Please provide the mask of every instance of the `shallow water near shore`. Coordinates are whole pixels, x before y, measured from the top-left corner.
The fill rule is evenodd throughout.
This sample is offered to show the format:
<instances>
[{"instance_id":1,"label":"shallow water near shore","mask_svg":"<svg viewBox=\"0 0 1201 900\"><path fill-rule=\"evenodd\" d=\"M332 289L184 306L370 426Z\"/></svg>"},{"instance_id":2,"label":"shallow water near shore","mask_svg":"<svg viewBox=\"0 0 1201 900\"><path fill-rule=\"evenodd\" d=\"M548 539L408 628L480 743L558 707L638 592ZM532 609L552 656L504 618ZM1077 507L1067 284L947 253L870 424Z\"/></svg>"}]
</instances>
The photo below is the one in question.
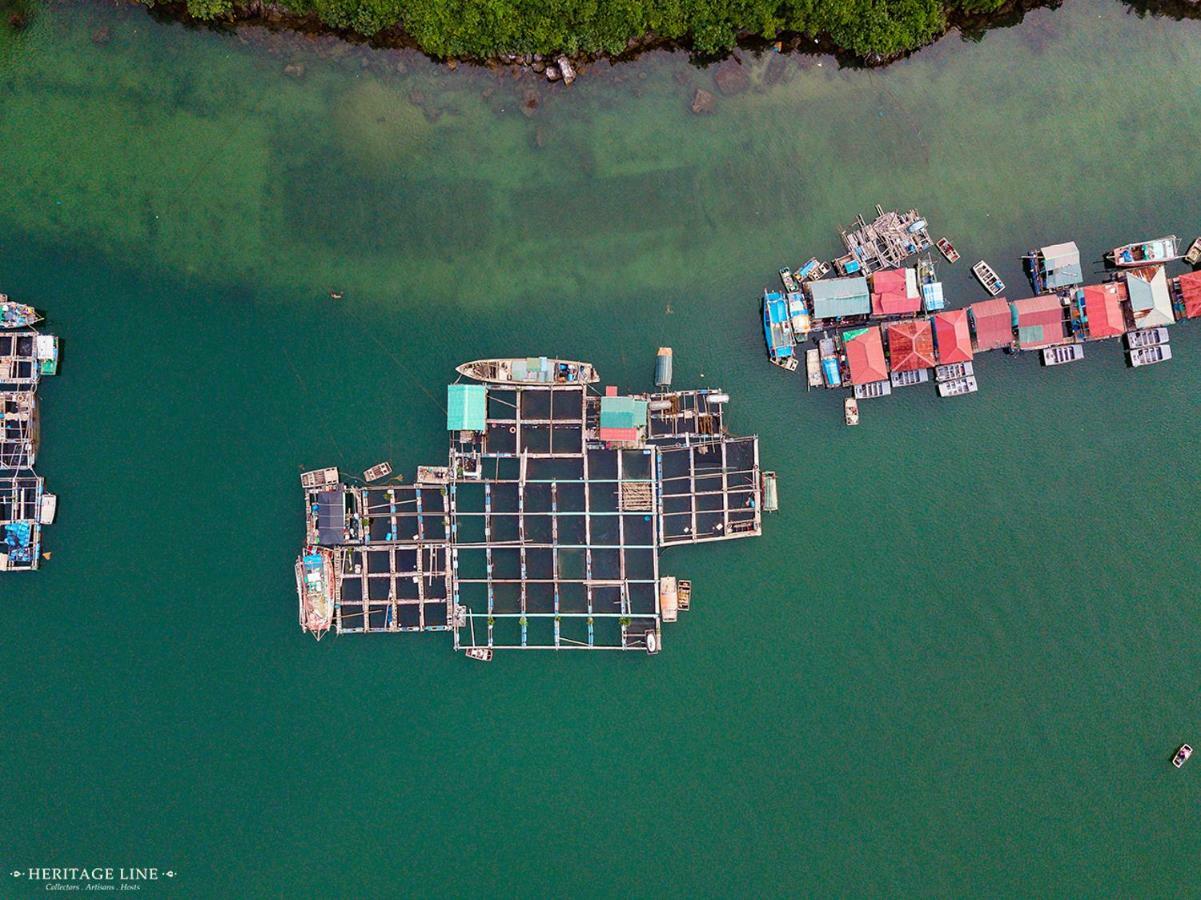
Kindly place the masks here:
<instances>
[{"instance_id":1,"label":"shallow water near shore","mask_svg":"<svg viewBox=\"0 0 1201 900\"><path fill-rule=\"evenodd\" d=\"M922 387L863 405L861 427L841 426L841 394L813 393L764 359L757 298L779 267L837 251L836 225L877 204L920 208L965 258L940 270L952 306L981 298L967 266L984 257L1022 297L1021 253L1074 238L1095 280L1103 251L1126 240L1201 231L1196 161L1201 24L1137 18L1111 3L1077 1L971 43L951 38L882 71L840 70L830 58L742 54L750 88L728 97L682 55L657 53L614 69L599 64L569 89L464 66L453 73L418 56L252 29L226 33L157 23L143 12L64 4L37 8L24 32L0 31L0 290L42 308L65 344L61 375L44 383L40 470L61 500L42 572L1 581L0 683L6 685L0 861L6 869L83 864L172 868L171 893L812 893L1169 894L1192 882L1201 839L1188 826L1201 799L1201 768L1168 765L1177 744L1201 742L1201 713L1190 674L1201 650L1194 478L1201 335L1193 324L1174 330L1172 363L1131 372L1116 345L1090 345L1083 363L1045 371L1031 355L982 359L979 395L943 403ZM540 352L592 360L607 384L648 389L661 344L674 346L676 386L723 386L733 429L761 434L763 466L779 471L782 507L758 540L664 552L663 570L694 580L693 610L665 632L663 654L504 654L482 667L451 653L447 635L308 638L297 630L292 563L303 535L299 470L332 463L354 472L385 458L401 473L445 459L444 386L464 359ZM689 112L698 87L717 94L712 116Z\"/></svg>"}]
</instances>

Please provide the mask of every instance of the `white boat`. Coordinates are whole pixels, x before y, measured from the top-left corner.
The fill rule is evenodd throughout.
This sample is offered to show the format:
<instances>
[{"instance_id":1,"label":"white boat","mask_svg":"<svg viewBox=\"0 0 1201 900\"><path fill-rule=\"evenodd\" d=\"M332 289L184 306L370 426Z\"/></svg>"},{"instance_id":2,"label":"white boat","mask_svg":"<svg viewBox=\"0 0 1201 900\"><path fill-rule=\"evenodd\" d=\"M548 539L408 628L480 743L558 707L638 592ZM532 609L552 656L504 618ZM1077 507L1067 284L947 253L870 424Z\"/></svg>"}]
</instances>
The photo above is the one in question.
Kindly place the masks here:
<instances>
[{"instance_id":1,"label":"white boat","mask_svg":"<svg viewBox=\"0 0 1201 900\"><path fill-rule=\"evenodd\" d=\"M977 383L974 376L967 376L943 381L938 384L938 392L940 397L949 397L962 396L977 391Z\"/></svg>"},{"instance_id":2,"label":"white boat","mask_svg":"<svg viewBox=\"0 0 1201 900\"><path fill-rule=\"evenodd\" d=\"M1196 266L1201 260L1201 237L1197 237L1191 245L1184 257L1184 261L1189 265Z\"/></svg>"},{"instance_id":3,"label":"white boat","mask_svg":"<svg viewBox=\"0 0 1201 900\"><path fill-rule=\"evenodd\" d=\"M1132 367L1141 367L1155 364L1172 359L1171 347L1167 344L1159 344L1135 349L1129 352L1130 363Z\"/></svg>"},{"instance_id":4,"label":"white boat","mask_svg":"<svg viewBox=\"0 0 1201 900\"><path fill-rule=\"evenodd\" d=\"M55 375L58 369L59 353L58 336L43 334L38 334L35 338L35 354L38 364L38 370L41 375Z\"/></svg>"},{"instance_id":5,"label":"white boat","mask_svg":"<svg viewBox=\"0 0 1201 900\"><path fill-rule=\"evenodd\" d=\"M335 466L322 469L314 470L302 473L301 478L302 487L307 490L315 490L339 484L339 471Z\"/></svg>"},{"instance_id":6,"label":"white boat","mask_svg":"<svg viewBox=\"0 0 1201 900\"><path fill-rule=\"evenodd\" d=\"M333 553L329 548L309 547L297 558L295 569L299 603L299 614L302 631L311 633L319 640L332 624L334 601L334 576Z\"/></svg>"},{"instance_id":7,"label":"white boat","mask_svg":"<svg viewBox=\"0 0 1201 900\"><path fill-rule=\"evenodd\" d=\"M863 384L858 384L853 386L853 396L857 399L872 399L890 395L892 388L890 381L886 380L882 380Z\"/></svg>"},{"instance_id":8,"label":"white boat","mask_svg":"<svg viewBox=\"0 0 1201 900\"><path fill-rule=\"evenodd\" d=\"M1167 328L1162 326L1159 326L1147 329L1139 329L1124 333L1124 338L1128 350L1132 350L1162 344L1166 344L1169 340L1169 334Z\"/></svg>"},{"instance_id":9,"label":"white boat","mask_svg":"<svg viewBox=\"0 0 1201 900\"><path fill-rule=\"evenodd\" d=\"M928 382L929 378L929 369L918 369L916 370L895 371L890 374L890 382L893 387L902 387L915 385Z\"/></svg>"},{"instance_id":10,"label":"white boat","mask_svg":"<svg viewBox=\"0 0 1201 900\"><path fill-rule=\"evenodd\" d=\"M39 524L44 525L52 524L56 516L57 504L57 496L52 493L46 492L42 494L39 510Z\"/></svg>"},{"instance_id":11,"label":"white boat","mask_svg":"<svg viewBox=\"0 0 1201 900\"><path fill-rule=\"evenodd\" d=\"M935 370L935 374L937 382L942 382L974 376L974 367L971 361L966 362L938 365Z\"/></svg>"},{"instance_id":12,"label":"white boat","mask_svg":"<svg viewBox=\"0 0 1201 900\"><path fill-rule=\"evenodd\" d=\"M1178 239L1174 234L1162 238L1119 246L1105 256L1114 266L1121 267L1139 266L1149 264L1164 263L1180 257Z\"/></svg>"},{"instance_id":13,"label":"white boat","mask_svg":"<svg viewBox=\"0 0 1201 900\"><path fill-rule=\"evenodd\" d=\"M849 426L853 426L859 424L859 407L856 399L852 397L847 397L844 402L844 413L845 423Z\"/></svg>"},{"instance_id":14,"label":"white boat","mask_svg":"<svg viewBox=\"0 0 1201 900\"><path fill-rule=\"evenodd\" d=\"M659 650L659 643L658 634L654 631L648 631L645 636L646 640L646 647L648 654L656 654Z\"/></svg>"},{"instance_id":15,"label":"white boat","mask_svg":"<svg viewBox=\"0 0 1201 900\"><path fill-rule=\"evenodd\" d=\"M806 351L806 360L807 382L809 388L822 387L822 376L820 356L820 351L816 348L811 348Z\"/></svg>"},{"instance_id":16,"label":"white boat","mask_svg":"<svg viewBox=\"0 0 1201 900\"><path fill-rule=\"evenodd\" d=\"M490 662L493 658L493 650L490 648L473 648L466 649L465 654L467 658L484 662Z\"/></svg>"},{"instance_id":17,"label":"white boat","mask_svg":"<svg viewBox=\"0 0 1201 900\"><path fill-rule=\"evenodd\" d=\"M1186 744L1182 744L1175 754L1172 760L1172 764L1177 768L1181 768L1186 761L1190 758L1193 751L1190 745Z\"/></svg>"},{"instance_id":18,"label":"white boat","mask_svg":"<svg viewBox=\"0 0 1201 900\"><path fill-rule=\"evenodd\" d=\"M577 361L562 360L548 357L530 357L526 358L502 358L478 360L458 366L456 371L460 374L478 381L500 384L542 385L553 387L571 386L596 383L600 378L591 364Z\"/></svg>"},{"instance_id":19,"label":"white boat","mask_svg":"<svg viewBox=\"0 0 1201 900\"><path fill-rule=\"evenodd\" d=\"M1043 364L1047 366L1056 366L1079 360L1084 357L1083 347L1079 344L1070 344L1043 348L1042 353Z\"/></svg>"},{"instance_id":20,"label":"white boat","mask_svg":"<svg viewBox=\"0 0 1201 900\"><path fill-rule=\"evenodd\" d=\"M973 265L972 270L976 277L988 292L994 297L1005 291L1005 285L992 267L983 259Z\"/></svg>"},{"instance_id":21,"label":"white boat","mask_svg":"<svg viewBox=\"0 0 1201 900\"><path fill-rule=\"evenodd\" d=\"M0 329L12 329L28 327L43 319L32 306L8 300L6 295L0 294Z\"/></svg>"}]
</instances>

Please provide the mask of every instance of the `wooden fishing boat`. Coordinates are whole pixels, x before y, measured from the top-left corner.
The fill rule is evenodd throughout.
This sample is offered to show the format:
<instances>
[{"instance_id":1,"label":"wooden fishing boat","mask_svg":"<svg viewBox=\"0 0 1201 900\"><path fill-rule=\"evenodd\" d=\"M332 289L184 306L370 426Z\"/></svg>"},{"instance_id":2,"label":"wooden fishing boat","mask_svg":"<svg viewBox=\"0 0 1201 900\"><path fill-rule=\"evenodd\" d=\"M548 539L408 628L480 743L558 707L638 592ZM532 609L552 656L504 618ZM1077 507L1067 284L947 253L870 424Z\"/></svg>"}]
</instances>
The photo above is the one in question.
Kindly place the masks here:
<instances>
[{"instance_id":1,"label":"wooden fishing boat","mask_svg":"<svg viewBox=\"0 0 1201 900\"><path fill-rule=\"evenodd\" d=\"M460 374L478 381L503 384L542 385L553 387L595 383L600 379L592 364L544 357L524 358L502 358L478 360L458 366L456 371Z\"/></svg>"},{"instance_id":2,"label":"wooden fishing boat","mask_svg":"<svg viewBox=\"0 0 1201 900\"><path fill-rule=\"evenodd\" d=\"M334 575L333 553L329 548L310 546L296 560L295 571L299 602L299 614L302 631L311 633L319 640L331 626L333 617L335 580Z\"/></svg>"},{"instance_id":3,"label":"wooden fishing boat","mask_svg":"<svg viewBox=\"0 0 1201 900\"><path fill-rule=\"evenodd\" d=\"M484 662L490 662L493 658L493 650L490 648L474 648L468 648L465 652L466 658Z\"/></svg>"},{"instance_id":4,"label":"wooden fishing boat","mask_svg":"<svg viewBox=\"0 0 1201 900\"><path fill-rule=\"evenodd\" d=\"M1197 237L1191 245L1184 257L1184 261L1189 265L1196 266L1201 260L1201 237Z\"/></svg>"},{"instance_id":5,"label":"wooden fishing boat","mask_svg":"<svg viewBox=\"0 0 1201 900\"><path fill-rule=\"evenodd\" d=\"M1005 290L1005 285L992 267L985 260L981 260L972 266L973 273L990 295L995 297Z\"/></svg>"},{"instance_id":6,"label":"wooden fishing boat","mask_svg":"<svg viewBox=\"0 0 1201 900\"><path fill-rule=\"evenodd\" d=\"M958 252L947 238L943 237L937 241L937 246L939 250L949 263L954 263L961 257Z\"/></svg>"},{"instance_id":7,"label":"wooden fishing boat","mask_svg":"<svg viewBox=\"0 0 1201 900\"><path fill-rule=\"evenodd\" d=\"M938 383L938 392L940 397L949 397L962 396L977 391L977 384L975 376L964 376L966 377L952 379L944 381Z\"/></svg>"},{"instance_id":8,"label":"wooden fishing boat","mask_svg":"<svg viewBox=\"0 0 1201 900\"><path fill-rule=\"evenodd\" d=\"M1119 246L1106 255L1106 259L1113 265L1119 267L1127 267L1163 263L1180 257L1178 239L1174 234L1162 238Z\"/></svg>"},{"instance_id":9,"label":"wooden fishing boat","mask_svg":"<svg viewBox=\"0 0 1201 900\"><path fill-rule=\"evenodd\" d=\"M859 425L859 407L856 399L852 397L847 397L844 402L844 413L845 421L848 426Z\"/></svg>"},{"instance_id":10,"label":"wooden fishing boat","mask_svg":"<svg viewBox=\"0 0 1201 900\"><path fill-rule=\"evenodd\" d=\"M1125 333L1124 337L1128 351L1166 343L1170 340L1167 328L1162 326L1151 328L1134 330Z\"/></svg>"},{"instance_id":11,"label":"wooden fishing boat","mask_svg":"<svg viewBox=\"0 0 1201 900\"><path fill-rule=\"evenodd\" d=\"M8 300L6 295L0 294L0 329L12 329L28 327L43 319L32 306Z\"/></svg>"},{"instance_id":12,"label":"wooden fishing boat","mask_svg":"<svg viewBox=\"0 0 1201 900\"><path fill-rule=\"evenodd\" d=\"M1181 768L1186 761L1190 758L1193 751L1190 745L1183 743L1173 756L1172 763L1176 768Z\"/></svg>"},{"instance_id":13,"label":"wooden fishing boat","mask_svg":"<svg viewBox=\"0 0 1201 900\"><path fill-rule=\"evenodd\" d=\"M779 271L780 278L786 290L791 293L795 293L799 290L799 286L791 271L787 268L781 268Z\"/></svg>"},{"instance_id":14,"label":"wooden fishing boat","mask_svg":"<svg viewBox=\"0 0 1201 900\"><path fill-rule=\"evenodd\" d=\"M363 477L365 482L371 482L390 475L393 471L390 462L386 461L374 465L363 472Z\"/></svg>"}]
</instances>

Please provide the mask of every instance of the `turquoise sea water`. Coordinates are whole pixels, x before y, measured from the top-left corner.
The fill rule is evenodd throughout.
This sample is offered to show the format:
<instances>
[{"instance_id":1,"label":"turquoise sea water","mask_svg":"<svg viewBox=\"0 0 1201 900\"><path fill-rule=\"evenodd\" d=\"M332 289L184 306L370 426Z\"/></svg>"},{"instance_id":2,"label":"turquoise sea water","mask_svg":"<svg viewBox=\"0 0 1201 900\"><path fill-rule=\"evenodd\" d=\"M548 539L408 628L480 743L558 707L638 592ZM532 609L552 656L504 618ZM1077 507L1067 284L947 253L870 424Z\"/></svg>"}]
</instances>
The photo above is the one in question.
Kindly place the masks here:
<instances>
[{"instance_id":1,"label":"turquoise sea water","mask_svg":"<svg viewBox=\"0 0 1201 900\"><path fill-rule=\"evenodd\" d=\"M38 6L25 32L0 31L0 289L45 309L65 346L60 377L44 382L41 471L61 501L42 572L3 580L0 866L6 871L57 865L160 866L180 873L159 892L191 894L1180 894L1195 881L1201 769L1167 764L1179 742L1201 743L1201 714L1191 673L1200 655L1195 470L1201 342L1194 325L1177 328L1171 364L1133 372L1110 344L1063 371L995 354L979 363L980 394L950 403L918 388L867 405L859 429L841 426L841 395L811 392L764 360L756 299L780 266L836 252L835 225L876 204L919 207L965 256L941 271L953 306L981 298L966 266L986 257L1020 296L1021 252L1075 238L1097 276L1103 250L1130 239L1201 230L1197 180L1199 25L1133 17L1116 4L1077 1L969 45L953 37L885 71L840 71L832 60L743 56L753 87L697 117L687 109L697 86L713 90L713 73L667 53L587 73L569 91L482 70L447 71L412 55L282 35L190 29L107 7ZM609 384L648 389L659 344L676 348L676 385L727 388L733 428L761 434L763 464L780 472L782 508L758 540L665 552L664 570L694 579L694 609L666 632L663 654L510 654L482 667L451 653L446 635L309 638L298 632L292 566L303 532L299 470L332 463L352 472L386 457L403 473L444 459L443 386L464 359L540 352L593 360Z\"/></svg>"}]
</instances>

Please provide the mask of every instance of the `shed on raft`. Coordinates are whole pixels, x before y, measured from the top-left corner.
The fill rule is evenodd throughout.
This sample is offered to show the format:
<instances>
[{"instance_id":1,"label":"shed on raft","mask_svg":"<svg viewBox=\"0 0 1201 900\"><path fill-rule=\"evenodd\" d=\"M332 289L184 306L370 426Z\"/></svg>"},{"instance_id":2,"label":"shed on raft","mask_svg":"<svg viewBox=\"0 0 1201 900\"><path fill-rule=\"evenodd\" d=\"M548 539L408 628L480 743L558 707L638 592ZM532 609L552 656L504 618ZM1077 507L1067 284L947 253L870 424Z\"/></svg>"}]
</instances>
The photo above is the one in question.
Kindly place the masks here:
<instances>
[{"instance_id":1,"label":"shed on raft","mask_svg":"<svg viewBox=\"0 0 1201 900\"><path fill-rule=\"evenodd\" d=\"M968 307L975 334L975 348L977 352L1010 347L1013 343L1014 316L1009 302L1004 297L975 303Z\"/></svg>"},{"instance_id":2,"label":"shed on raft","mask_svg":"<svg viewBox=\"0 0 1201 900\"><path fill-rule=\"evenodd\" d=\"M1123 305L1128 299L1127 291L1124 284L1115 282L1086 286L1080 291L1085 320L1085 327L1089 338L1094 340L1120 336L1127 330Z\"/></svg>"},{"instance_id":3,"label":"shed on raft","mask_svg":"<svg viewBox=\"0 0 1201 900\"><path fill-rule=\"evenodd\" d=\"M1183 309L1183 313L1186 318L1192 318L1201 316L1201 271L1196 271L1179 276L1174 280L1177 294Z\"/></svg>"},{"instance_id":4,"label":"shed on raft","mask_svg":"<svg viewBox=\"0 0 1201 900\"><path fill-rule=\"evenodd\" d=\"M1126 273L1126 284L1135 328L1146 328L1173 324L1175 320L1166 276L1162 265L1132 269Z\"/></svg>"},{"instance_id":5,"label":"shed on raft","mask_svg":"<svg viewBox=\"0 0 1201 900\"><path fill-rule=\"evenodd\" d=\"M859 385L888 379L888 370L885 360L881 333L878 325L844 333L844 346L852 384Z\"/></svg>"},{"instance_id":6,"label":"shed on raft","mask_svg":"<svg viewBox=\"0 0 1201 900\"><path fill-rule=\"evenodd\" d=\"M447 386L447 431L484 431L486 424L486 402L487 388L481 384L452 384Z\"/></svg>"},{"instance_id":7,"label":"shed on raft","mask_svg":"<svg viewBox=\"0 0 1201 900\"><path fill-rule=\"evenodd\" d=\"M1018 344L1021 349L1039 349L1064 342L1068 338L1065 326L1065 308L1058 295L1046 295L1037 297L1014 301L1012 307L1017 318Z\"/></svg>"},{"instance_id":8,"label":"shed on raft","mask_svg":"<svg viewBox=\"0 0 1201 900\"><path fill-rule=\"evenodd\" d=\"M968 319L967 309L955 309L936 314L932 318L937 347L937 358L939 363L944 365L971 361L974 355Z\"/></svg>"},{"instance_id":9,"label":"shed on raft","mask_svg":"<svg viewBox=\"0 0 1201 900\"><path fill-rule=\"evenodd\" d=\"M809 294L815 319L843 318L870 314L872 306L867 281L862 277L845 277L808 282L805 286Z\"/></svg>"},{"instance_id":10,"label":"shed on raft","mask_svg":"<svg viewBox=\"0 0 1201 900\"><path fill-rule=\"evenodd\" d=\"M910 321L891 323L887 327L890 369L894 372L915 371L935 367L933 335L929 319L919 319Z\"/></svg>"}]
</instances>

